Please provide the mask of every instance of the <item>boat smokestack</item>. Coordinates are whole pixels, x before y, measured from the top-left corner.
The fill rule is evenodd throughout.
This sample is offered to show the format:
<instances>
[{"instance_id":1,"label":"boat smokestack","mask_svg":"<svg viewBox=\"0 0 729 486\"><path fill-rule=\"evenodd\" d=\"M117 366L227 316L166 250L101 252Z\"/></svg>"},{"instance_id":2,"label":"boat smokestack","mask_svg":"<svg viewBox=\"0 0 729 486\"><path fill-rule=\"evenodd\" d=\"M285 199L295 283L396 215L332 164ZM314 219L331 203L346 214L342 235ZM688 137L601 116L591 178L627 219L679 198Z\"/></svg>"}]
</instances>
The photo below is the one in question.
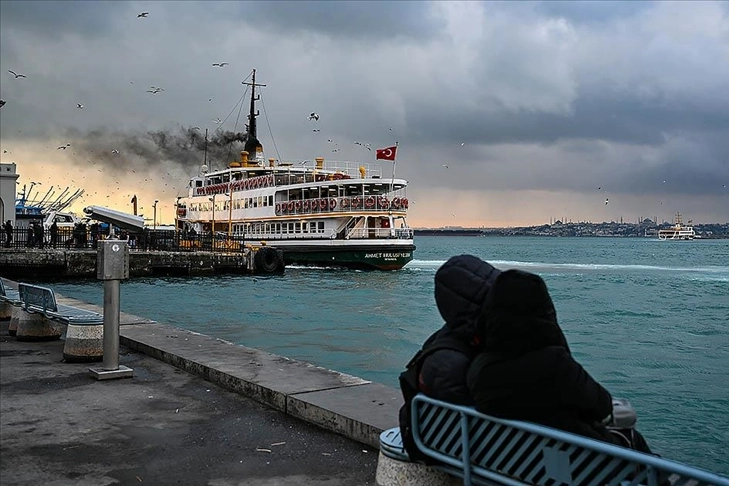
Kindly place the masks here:
<instances>
[{"instance_id":1,"label":"boat smokestack","mask_svg":"<svg viewBox=\"0 0 729 486\"><path fill-rule=\"evenodd\" d=\"M316 164L316 168L321 170L322 169L323 169L324 158L322 157L317 157L315 158Z\"/></svg>"}]
</instances>

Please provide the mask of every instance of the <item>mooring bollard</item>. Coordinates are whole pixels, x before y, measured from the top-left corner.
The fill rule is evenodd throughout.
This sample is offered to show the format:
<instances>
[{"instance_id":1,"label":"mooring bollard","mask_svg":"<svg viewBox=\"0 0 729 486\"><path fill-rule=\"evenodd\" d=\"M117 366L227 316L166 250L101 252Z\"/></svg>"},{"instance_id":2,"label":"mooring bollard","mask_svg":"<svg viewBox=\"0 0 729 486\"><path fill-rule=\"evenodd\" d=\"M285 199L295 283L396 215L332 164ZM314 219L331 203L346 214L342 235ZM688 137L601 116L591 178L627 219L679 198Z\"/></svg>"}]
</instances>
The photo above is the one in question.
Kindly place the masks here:
<instances>
[{"instance_id":1,"label":"mooring bollard","mask_svg":"<svg viewBox=\"0 0 729 486\"><path fill-rule=\"evenodd\" d=\"M125 240L102 240L98 242L97 265L97 279L104 281L104 308L103 313L104 317L103 336L103 358L101 367L89 368L90 374L98 380L133 377L133 369L119 364L119 337L120 315L120 280L129 278L129 249Z\"/></svg>"}]
</instances>

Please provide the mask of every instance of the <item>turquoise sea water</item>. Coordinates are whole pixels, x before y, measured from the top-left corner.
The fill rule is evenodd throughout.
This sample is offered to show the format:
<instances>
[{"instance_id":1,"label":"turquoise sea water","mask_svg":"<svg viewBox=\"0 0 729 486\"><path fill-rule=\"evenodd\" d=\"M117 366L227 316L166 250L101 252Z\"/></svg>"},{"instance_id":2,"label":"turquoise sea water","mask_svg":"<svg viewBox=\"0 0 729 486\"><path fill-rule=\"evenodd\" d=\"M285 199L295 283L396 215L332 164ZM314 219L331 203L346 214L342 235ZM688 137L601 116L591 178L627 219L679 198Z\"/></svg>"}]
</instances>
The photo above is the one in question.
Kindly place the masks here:
<instances>
[{"instance_id":1,"label":"turquoise sea water","mask_svg":"<svg viewBox=\"0 0 729 486\"><path fill-rule=\"evenodd\" d=\"M398 272L364 272L348 270L289 267L283 276L225 276L200 278L134 279L123 283L121 302L123 311L369 379L397 387L397 375L426 337L443 324L433 300L433 278L437 268L452 255L471 253L501 268L520 268L540 274L546 281L557 309L558 318L577 360L615 396L629 398L638 410L640 428L655 451L666 457L729 475L729 240L661 241L642 238L563 238L417 237L415 260ZM101 305L104 298L101 281L52 282L51 286L59 293Z\"/></svg>"}]
</instances>

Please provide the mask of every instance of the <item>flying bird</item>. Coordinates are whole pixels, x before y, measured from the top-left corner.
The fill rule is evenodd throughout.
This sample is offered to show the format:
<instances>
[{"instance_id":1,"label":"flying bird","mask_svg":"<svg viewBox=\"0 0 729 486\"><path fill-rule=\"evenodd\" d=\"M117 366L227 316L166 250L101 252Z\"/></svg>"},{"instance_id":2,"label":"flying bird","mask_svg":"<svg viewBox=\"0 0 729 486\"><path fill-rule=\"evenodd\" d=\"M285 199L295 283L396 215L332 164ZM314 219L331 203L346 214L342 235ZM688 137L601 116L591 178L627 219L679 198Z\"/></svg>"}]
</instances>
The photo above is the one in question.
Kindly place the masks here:
<instances>
[{"instance_id":1,"label":"flying bird","mask_svg":"<svg viewBox=\"0 0 729 486\"><path fill-rule=\"evenodd\" d=\"M161 91L164 91L164 89L160 87L157 87L151 86L151 89L146 91L154 94L156 94Z\"/></svg>"},{"instance_id":2,"label":"flying bird","mask_svg":"<svg viewBox=\"0 0 729 486\"><path fill-rule=\"evenodd\" d=\"M111 154L116 154L118 155L120 153L119 150L115 149L114 148L111 152L113 153Z\"/></svg>"},{"instance_id":3,"label":"flying bird","mask_svg":"<svg viewBox=\"0 0 729 486\"><path fill-rule=\"evenodd\" d=\"M214 120L213 121L214 124L222 124L223 122L219 117Z\"/></svg>"},{"instance_id":4,"label":"flying bird","mask_svg":"<svg viewBox=\"0 0 729 486\"><path fill-rule=\"evenodd\" d=\"M318 129L314 129L311 131L315 132L319 132L322 130Z\"/></svg>"},{"instance_id":5,"label":"flying bird","mask_svg":"<svg viewBox=\"0 0 729 486\"><path fill-rule=\"evenodd\" d=\"M14 75L16 79L19 78L26 78L26 75L17 73L11 70L8 70L8 72Z\"/></svg>"},{"instance_id":6,"label":"flying bird","mask_svg":"<svg viewBox=\"0 0 729 486\"><path fill-rule=\"evenodd\" d=\"M314 112L310 113L310 114L308 118L309 120L313 120L318 121L320 116L316 113Z\"/></svg>"},{"instance_id":7,"label":"flying bird","mask_svg":"<svg viewBox=\"0 0 729 486\"><path fill-rule=\"evenodd\" d=\"M137 18L147 18L149 14L149 12L143 12L138 14Z\"/></svg>"},{"instance_id":8,"label":"flying bird","mask_svg":"<svg viewBox=\"0 0 729 486\"><path fill-rule=\"evenodd\" d=\"M442 164L442 165L445 169L449 169L449 165L447 164Z\"/></svg>"},{"instance_id":9,"label":"flying bird","mask_svg":"<svg viewBox=\"0 0 729 486\"><path fill-rule=\"evenodd\" d=\"M58 150L62 149L65 150L72 145L69 143L67 143L67 144L63 146L60 146L56 149Z\"/></svg>"},{"instance_id":10,"label":"flying bird","mask_svg":"<svg viewBox=\"0 0 729 486\"><path fill-rule=\"evenodd\" d=\"M77 103L77 107L78 109L82 109L84 108L83 104L79 103Z\"/></svg>"},{"instance_id":11,"label":"flying bird","mask_svg":"<svg viewBox=\"0 0 729 486\"><path fill-rule=\"evenodd\" d=\"M6 103L6 101L1 99L0 100L0 107L4 106Z\"/></svg>"},{"instance_id":12,"label":"flying bird","mask_svg":"<svg viewBox=\"0 0 729 486\"><path fill-rule=\"evenodd\" d=\"M223 62L219 63L213 63L212 66L223 67L229 64L228 62Z\"/></svg>"},{"instance_id":13,"label":"flying bird","mask_svg":"<svg viewBox=\"0 0 729 486\"><path fill-rule=\"evenodd\" d=\"M606 197L605 204L606 205L608 205L609 201L608 197L607 199Z\"/></svg>"},{"instance_id":14,"label":"flying bird","mask_svg":"<svg viewBox=\"0 0 729 486\"><path fill-rule=\"evenodd\" d=\"M463 143L461 143L462 148L464 145L465 147L465 142Z\"/></svg>"}]
</instances>

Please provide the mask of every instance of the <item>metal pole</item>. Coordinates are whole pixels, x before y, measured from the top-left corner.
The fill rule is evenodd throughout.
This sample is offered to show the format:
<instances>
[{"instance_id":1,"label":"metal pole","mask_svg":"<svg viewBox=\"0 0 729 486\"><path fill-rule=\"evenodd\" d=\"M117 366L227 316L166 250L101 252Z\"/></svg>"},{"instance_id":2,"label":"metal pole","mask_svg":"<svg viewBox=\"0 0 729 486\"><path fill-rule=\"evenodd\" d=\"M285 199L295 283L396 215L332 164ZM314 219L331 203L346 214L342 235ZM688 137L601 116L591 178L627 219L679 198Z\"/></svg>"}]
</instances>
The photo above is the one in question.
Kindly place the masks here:
<instances>
[{"instance_id":1,"label":"metal pole","mask_svg":"<svg viewBox=\"0 0 729 486\"><path fill-rule=\"evenodd\" d=\"M104 307L103 358L102 369L106 371L113 371L119 369L119 335L120 313L120 280L104 280Z\"/></svg>"}]
</instances>

